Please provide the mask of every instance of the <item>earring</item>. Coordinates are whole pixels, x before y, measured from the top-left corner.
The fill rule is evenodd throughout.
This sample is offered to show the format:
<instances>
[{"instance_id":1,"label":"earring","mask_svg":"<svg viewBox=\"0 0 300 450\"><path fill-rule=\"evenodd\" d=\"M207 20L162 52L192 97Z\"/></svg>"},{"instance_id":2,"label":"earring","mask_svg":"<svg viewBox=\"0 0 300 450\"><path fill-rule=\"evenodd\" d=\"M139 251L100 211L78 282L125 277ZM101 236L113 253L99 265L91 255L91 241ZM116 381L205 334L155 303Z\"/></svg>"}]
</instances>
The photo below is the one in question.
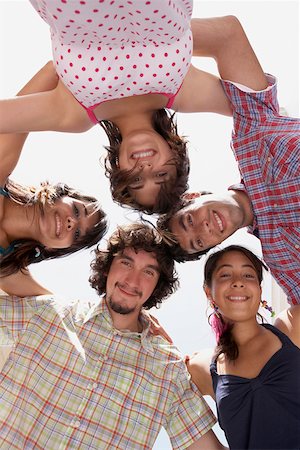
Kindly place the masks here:
<instances>
[{"instance_id":1,"label":"earring","mask_svg":"<svg viewBox=\"0 0 300 450\"><path fill-rule=\"evenodd\" d=\"M275 312L271 306L269 306L266 300L261 300L261 306L270 312L272 318L273 317L275 316Z\"/></svg>"},{"instance_id":2,"label":"earring","mask_svg":"<svg viewBox=\"0 0 300 450\"><path fill-rule=\"evenodd\" d=\"M39 247L35 247L35 253L34 257L37 258L41 255L41 251Z\"/></svg>"},{"instance_id":3,"label":"earring","mask_svg":"<svg viewBox=\"0 0 300 450\"><path fill-rule=\"evenodd\" d=\"M213 310L213 313L219 320L220 316L219 309L217 305L212 301L211 300L210 305Z\"/></svg>"}]
</instances>

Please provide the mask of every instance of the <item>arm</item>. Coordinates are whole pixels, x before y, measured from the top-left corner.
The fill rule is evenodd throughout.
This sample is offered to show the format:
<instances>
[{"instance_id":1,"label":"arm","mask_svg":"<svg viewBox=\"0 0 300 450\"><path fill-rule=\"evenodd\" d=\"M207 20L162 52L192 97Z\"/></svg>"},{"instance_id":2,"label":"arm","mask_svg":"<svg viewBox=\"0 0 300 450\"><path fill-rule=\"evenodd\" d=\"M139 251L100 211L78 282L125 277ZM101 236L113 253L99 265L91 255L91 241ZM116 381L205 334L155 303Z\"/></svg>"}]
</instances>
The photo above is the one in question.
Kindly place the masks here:
<instances>
[{"instance_id":1,"label":"arm","mask_svg":"<svg viewBox=\"0 0 300 450\"><path fill-rule=\"evenodd\" d=\"M34 296L42 295L47 294L51 294L51 292L38 283L32 276L28 270L24 271L17 272L17 273L0 279L0 288L9 295L15 295L19 297Z\"/></svg>"},{"instance_id":2,"label":"arm","mask_svg":"<svg viewBox=\"0 0 300 450\"><path fill-rule=\"evenodd\" d=\"M0 157L1 163L0 182L0 186L4 186L7 178L11 173L15 167L21 153L25 141L29 133L21 133L19 134L0 134ZM50 61L20 90L17 96L21 96L55 88L57 86L58 78L54 69L52 61Z\"/></svg>"},{"instance_id":3,"label":"arm","mask_svg":"<svg viewBox=\"0 0 300 450\"><path fill-rule=\"evenodd\" d=\"M241 25L235 17L230 16L205 19L192 19L191 24L193 36L193 55L198 56L211 57L216 61L219 73L221 78L245 85L254 90L264 90L268 85L267 80L253 50ZM219 78L205 72L199 70L191 66L180 91L174 103L174 108L183 112L193 112L200 111L215 112L227 115L231 115L231 106L222 88Z\"/></svg>"},{"instance_id":4,"label":"arm","mask_svg":"<svg viewBox=\"0 0 300 450\"><path fill-rule=\"evenodd\" d=\"M210 395L213 399L215 398L213 388L211 376L210 371L210 364L212 359L213 351L212 349L207 349L200 352L195 353L190 357L186 357L186 364L189 372L190 372L192 380L195 383L202 395Z\"/></svg>"},{"instance_id":5,"label":"arm","mask_svg":"<svg viewBox=\"0 0 300 450\"><path fill-rule=\"evenodd\" d=\"M20 97L0 101L0 133L23 133L33 131L45 131L78 132L86 131L93 126L85 110L72 95L59 79L56 87L42 92L29 93Z\"/></svg>"},{"instance_id":6,"label":"arm","mask_svg":"<svg viewBox=\"0 0 300 450\"><path fill-rule=\"evenodd\" d=\"M292 341L296 345L300 348L300 305L295 305L285 310L279 314L275 321L274 325L288 336Z\"/></svg>"},{"instance_id":7,"label":"arm","mask_svg":"<svg viewBox=\"0 0 300 450\"><path fill-rule=\"evenodd\" d=\"M212 430L210 430L197 441L195 442L186 449L189 450L224 450L228 448L226 447L225 447L221 444Z\"/></svg>"}]
</instances>

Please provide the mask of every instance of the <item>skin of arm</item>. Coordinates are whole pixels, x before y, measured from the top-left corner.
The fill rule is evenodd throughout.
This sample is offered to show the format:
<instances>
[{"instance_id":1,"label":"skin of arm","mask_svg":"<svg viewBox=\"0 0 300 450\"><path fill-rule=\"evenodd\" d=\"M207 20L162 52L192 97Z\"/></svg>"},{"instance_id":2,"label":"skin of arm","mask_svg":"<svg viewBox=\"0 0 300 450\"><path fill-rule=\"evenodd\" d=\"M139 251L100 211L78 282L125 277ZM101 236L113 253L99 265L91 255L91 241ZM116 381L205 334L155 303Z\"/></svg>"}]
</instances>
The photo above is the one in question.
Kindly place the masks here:
<instances>
[{"instance_id":1,"label":"skin of arm","mask_svg":"<svg viewBox=\"0 0 300 450\"><path fill-rule=\"evenodd\" d=\"M85 132L93 126L85 110L72 95L60 80L55 85L45 89L31 91L22 96L0 101L0 133L27 133L33 131L46 131L77 132Z\"/></svg>"},{"instance_id":2,"label":"skin of arm","mask_svg":"<svg viewBox=\"0 0 300 450\"><path fill-rule=\"evenodd\" d=\"M214 394L211 376L210 373L210 364L212 359L213 353L213 349L205 349L200 352L195 352L191 357L187 357L186 362L187 367L190 374L193 382L195 383L202 395L210 395L214 400Z\"/></svg>"},{"instance_id":3,"label":"skin of arm","mask_svg":"<svg viewBox=\"0 0 300 450\"><path fill-rule=\"evenodd\" d=\"M294 344L300 348L300 305L294 305L280 313L277 317L273 325L278 328L290 338Z\"/></svg>"},{"instance_id":4,"label":"skin of arm","mask_svg":"<svg viewBox=\"0 0 300 450\"><path fill-rule=\"evenodd\" d=\"M1 162L0 185L4 186L7 179L15 167L21 153L25 141L29 133L20 133L18 134L0 134L0 158ZM50 61L38 71L28 83L18 92L17 96L22 96L55 88L57 86L58 78L54 69L52 61Z\"/></svg>"},{"instance_id":5,"label":"skin of arm","mask_svg":"<svg viewBox=\"0 0 300 450\"><path fill-rule=\"evenodd\" d=\"M23 270L25 271L20 271L15 274L2 278L0 278L0 288L9 295L15 295L19 297L34 296L42 295L47 294L51 294L52 292L48 290L37 282L32 276L28 270Z\"/></svg>"},{"instance_id":6,"label":"skin of arm","mask_svg":"<svg viewBox=\"0 0 300 450\"><path fill-rule=\"evenodd\" d=\"M229 447L225 447L221 444L212 430L209 430L207 433L202 436L199 440L195 442L186 449L190 450L224 450L228 448Z\"/></svg>"},{"instance_id":7,"label":"skin of arm","mask_svg":"<svg viewBox=\"0 0 300 450\"><path fill-rule=\"evenodd\" d=\"M268 85L267 80L256 56L240 23L236 17L231 16L204 19L192 18L191 25L193 36L193 56L201 56L213 58L216 62L220 76L222 79L240 83L254 90L264 90ZM181 89L174 102L174 106L178 111L187 112L203 111L214 112L226 115L232 115L230 103L225 94L218 78L212 75L194 68L195 67L191 66Z\"/></svg>"}]
</instances>

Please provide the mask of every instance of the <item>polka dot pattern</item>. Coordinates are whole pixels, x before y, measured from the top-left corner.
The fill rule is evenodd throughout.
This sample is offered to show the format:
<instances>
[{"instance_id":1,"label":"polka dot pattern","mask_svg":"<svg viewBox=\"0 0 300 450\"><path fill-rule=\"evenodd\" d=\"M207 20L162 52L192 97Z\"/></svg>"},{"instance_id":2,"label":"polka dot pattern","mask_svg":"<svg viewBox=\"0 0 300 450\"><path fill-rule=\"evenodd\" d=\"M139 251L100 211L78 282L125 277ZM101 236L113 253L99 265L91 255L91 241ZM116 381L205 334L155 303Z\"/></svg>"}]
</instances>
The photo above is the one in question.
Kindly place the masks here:
<instances>
[{"instance_id":1,"label":"polka dot pattern","mask_svg":"<svg viewBox=\"0 0 300 450\"><path fill-rule=\"evenodd\" d=\"M33 6L50 27L52 43L53 55L58 75L79 102L86 108L91 108L105 101L129 96L153 93L162 93L169 97L176 95L188 70L192 55L192 34L189 26L192 12L192 0L101 0L80 1L76 0L30 0Z\"/></svg>"}]
</instances>

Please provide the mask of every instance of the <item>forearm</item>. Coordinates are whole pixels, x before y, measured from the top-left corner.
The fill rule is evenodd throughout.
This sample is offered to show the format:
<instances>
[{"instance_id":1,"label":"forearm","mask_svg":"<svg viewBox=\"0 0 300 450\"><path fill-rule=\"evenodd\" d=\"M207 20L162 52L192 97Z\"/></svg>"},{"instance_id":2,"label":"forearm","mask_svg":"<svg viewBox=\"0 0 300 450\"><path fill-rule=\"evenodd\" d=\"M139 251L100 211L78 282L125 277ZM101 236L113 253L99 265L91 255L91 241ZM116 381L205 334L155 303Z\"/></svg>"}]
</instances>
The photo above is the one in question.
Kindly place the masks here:
<instances>
[{"instance_id":1,"label":"forearm","mask_svg":"<svg viewBox=\"0 0 300 450\"><path fill-rule=\"evenodd\" d=\"M16 133L14 134L0 134L0 158L1 160L0 183L3 187L7 178L11 173L16 165L20 156L24 143L29 133ZM50 90L56 87L58 80L52 61L50 61L38 72L34 76L18 93L17 96L21 96ZM1 114L6 114L5 106Z\"/></svg>"},{"instance_id":2,"label":"forearm","mask_svg":"<svg viewBox=\"0 0 300 450\"><path fill-rule=\"evenodd\" d=\"M233 16L220 17L204 19L192 19L191 23L194 43L193 52L193 56L200 56L211 57L216 61L221 78L243 84L255 90L261 90L266 88L268 84L265 76L257 58L241 25L237 18Z\"/></svg>"}]
</instances>

